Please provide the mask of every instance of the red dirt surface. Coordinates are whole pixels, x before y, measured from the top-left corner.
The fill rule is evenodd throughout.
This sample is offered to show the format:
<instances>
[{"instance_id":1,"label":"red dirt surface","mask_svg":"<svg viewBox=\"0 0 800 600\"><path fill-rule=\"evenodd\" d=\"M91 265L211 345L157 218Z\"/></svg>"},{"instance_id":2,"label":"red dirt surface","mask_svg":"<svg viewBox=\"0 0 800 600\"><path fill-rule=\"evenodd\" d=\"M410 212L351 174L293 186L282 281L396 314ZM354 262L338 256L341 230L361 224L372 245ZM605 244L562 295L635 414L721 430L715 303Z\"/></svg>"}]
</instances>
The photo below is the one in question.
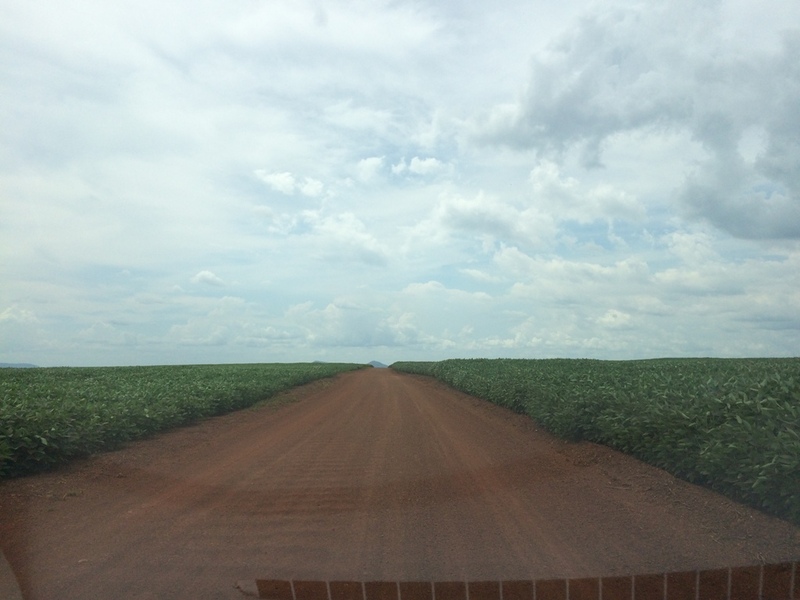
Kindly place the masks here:
<instances>
[{"instance_id":1,"label":"red dirt surface","mask_svg":"<svg viewBox=\"0 0 800 600\"><path fill-rule=\"evenodd\" d=\"M256 408L213 419L75 463L59 471L0 483L0 546L18 577L25 599L243 599L235 582L255 579L334 580L480 580L583 577L690 570L795 560L800 556L800 530L606 448L588 443L566 443L544 433L532 420L451 390L433 380L370 368L293 390L283 406Z\"/></svg>"}]
</instances>

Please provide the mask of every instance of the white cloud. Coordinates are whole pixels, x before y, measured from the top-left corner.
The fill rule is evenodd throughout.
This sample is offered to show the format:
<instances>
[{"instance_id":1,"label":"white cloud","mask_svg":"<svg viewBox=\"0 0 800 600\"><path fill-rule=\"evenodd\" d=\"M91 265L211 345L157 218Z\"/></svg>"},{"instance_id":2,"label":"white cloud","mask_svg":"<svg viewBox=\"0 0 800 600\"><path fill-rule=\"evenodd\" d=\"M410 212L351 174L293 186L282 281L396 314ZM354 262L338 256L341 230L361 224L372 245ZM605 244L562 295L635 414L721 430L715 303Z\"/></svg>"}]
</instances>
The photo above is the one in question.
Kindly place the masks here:
<instances>
[{"instance_id":1,"label":"white cloud","mask_svg":"<svg viewBox=\"0 0 800 600\"><path fill-rule=\"evenodd\" d=\"M435 343L435 340L421 333L416 325L414 315L406 312L395 313L385 308L364 305L346 298L340 298L320 309L315 308L311 301L290 307L286 313L286 318L303 331L308 344L337 349L352 347L373 348L416 347L430 343Z\"/></svg>"},{"instance_id":2,"label":"white cloud","mask_svg":"<svg viewBox=\"0 0 800 600\"><path fill-rule=\"evenodd\" d=\"M320 181L312 178L306 177L302 183L297 186L299 191L304 195L310 197L317 197L321 195L324 189L324 184Z\"/></svg>"},{"instance_id":3,"label":"white cloud","mask_svg":"<svg viewBox=\"0 0 800 600\"><path fill-rule=\"evenodd\" d=\"M605 314L597 319L598 324L610 328L620 328L628 326L631 320L631 315L627 313L614 309L609 309Z\"/></svg>"},{"instance_id":4,"label":"white cloud","mask_svg":"<svg viewBox=\"0 0 800 600\"><path fill-rule=\"evenodd\" d=\"M182 346L224 348L215 352L224 352L223 357L231 352L238 353L244 348L274 347L283 350L287 344L297 343L301 338L300 332L290 327L271 324L269 317L259 313L257 306L239 297L225 296L221 298L202 300L190 307L190 317L183 317L170 327L168 332L160 342L164 344Z\"/></svg>"},{"instance_id":5,"label":"white cloud","mask_svg":"<svg viewBox=\"0 0 800 600\"><path fill-rule=\"evenodd\" d=\"M372 157L361 159L356 166L357 178L363 182L370 182L375 180L379 175L383 167L385 157Z\"/></svg>"},{"instance_id":6,"label":"white cloud","mask_svg":"<svg viewBox=\"0 0 800 600\"><path fill-rule=\"evenodd\" d=\"M5 308L0 314L0 322L32 323L36 323L38 319L33 311L15 305Z\"/></svg>"},{"instance_id":7,"label":"white cloud","mask_svg":"<svg viewBox=\"0 0 800 600\"><path fill-rule=\"evenodd\" d=\"M207 270L204 270L199 272L191 278L192 283L221 287L225 285L224 281L212 272Z\"/></svg>"},{"instance_id":8,"label":"white cloud","mask_svg":"<svg viewBox=\"0 0 800 600\"><path fill-rule=\"evenodd\" d=\"M443 163L437 159L432 157L422 159L416 156L412 158L408 167L409 172L421 175L428 175L437 173L443 170L445 167Z\"/></svg>"},{"instance_id":9,"label":"white cloud","mask_svg":"<svg viewBox=\"0 0 800 600\"><path fill-rule=\"evenodd\" d=\"M562 178L558 164L545 159L531 171L530 179L533 190L533 199L536 205L548 210L559 220L570 219L585 223L598 219L624 218L634 220L641 220L644 216L644 209L634 196L609 184L601 184L588 188L572 177Z\"/></svg>"},{"instance_id":10,"label":"white cloud","mask_svg":"<svg viewBox=\"0 0 800 600\"><path fill-rule=\"evenodd\" d=\"M456 195L450 195L443 198L438 205L434 214L434 220L442 226L455 232L466 233L476 237L487 236L497 240L529 246L538 246L552 239L555 232L555 226L553 218L534 207L520 208L497 198L481 193L472 198L466 198Z\"/></svg>"},{"instance_id":11,"label":"white cloud","mask_svg":"<svg viewBox=\"0 0 800 600\"><path fill-rule=\"evenodd\" d=\"M333 212L323 209L280 212L267 207L258 207L255 213L272 240L276 242L280 239L281 249L274 250L284 252L289 260L296 265L306 261L336 262L342 265L358 265L385 266L390 259L392 253L388 245L378 238L363 220L351 212ZM306 265L302 268L319 268L319 266Z\"/></svg>"},{"instance_id":12,"label":"white cloud","mask_svg":"<svg viewBox=\"0 0 800 600\"><path fill-rule=\"evenodd\" d=\"M440 174L451 173L453 169L451 164L449 165L434 157L421 158L415 155L408 163L405 157L391 167L392 173L396 175L400 175L407 173L418 176L432 176Z\"/></svg>"},{"instance_id":13,"label":"white cloud","mask_svg":"<svg viewBox=\"0 0 800 600\"><path fill-rule=\"evenodd\" d=\"M309 211L304 214L305 221L312 226L313 235L319 242L319 246L324 254L333 259L347 259L374 265L385 265L389 259L389 250L373 235L369 232L365 224L352 213L344 213L333 215L324 215Z\"/></svg>"},{"instance_id":14,"label":"white cloud","mask_svg":"<svg viewBox=\"0 0 800 600\"><path fill-rule=\"evenodd\" d=\"M255 172L256 176L274 190L286 195L291 195L298 191L302 194L309 197L317 197L321 195L324 189L324 184L320 181L314 178L306 177L300 182L291 172L276 172L270 173L262 169L257 169Z\"/></svg>"},{"instance_id":15,"label":"white cloud","mask_svg":"<svg viewBox=\"0 0 800 600\"><path fill-rule=\"evenodd\" d=\"M255 171L256 176L276 191L289 195L293 194L295 189L295 177L289 172L281 172L269 173L262 169L260 169Z\"/></svg>"},{"instance_id":16,"label":"white cloud","mask_svg":"<svg viewBox=\"0 0 800 600\"><path fill-rule=\"evenodd\" d=\"M400 175L407 171L408 166L404 157L399 162L391 166L391 170L394 175Z\"/></svg>"},{"instance_id":17,"label":"white cloud","mask_svg":"<svg viewBox=\"0 0 800 600\"><path fill-rule=\"evenodd\" d=\"M3 357L1 362L23 362L32 363L34 356L42 356L48 351L52 344L52 332L48 330L48 324L42 321L33 310L17 305L12 305L3 309L0 313L0 351ZM41 364L37 362L33 364Z\"/></svg>"},{"instance_id":18,"label":"white cloud","mask_svg":"<svg viewBox=\"0 0 800 600\"><path fill-rule=\"evenodd\" d=\"M671 253L680 258L683 263L687 265L698 265L707 264L712 261L719 261L720 257L713 247L713 238L706 232L701 231L697 232L675 231L663 236L662 242L665 243Z\"/></svg>"},{"instance_id":19,"label":"white cloud","mask_svg":"<svg viewBox=\"0 0 800 600\"><path fill-rule=\"evenodd\" d=\"M634 289L638 286L646 286L650 278L650 267L645 261L637 257L628 257L609 264L560 258L531 257L515 247L503 247L496 252L493 259L501 271L517 281L514 287L515 292L525 295L544 296L551 294L560 298L569 298L575 300L588 297L597 299L598 290L603 290L603 294L615 295L618 289Z\"/></svg>"}]
</instances>

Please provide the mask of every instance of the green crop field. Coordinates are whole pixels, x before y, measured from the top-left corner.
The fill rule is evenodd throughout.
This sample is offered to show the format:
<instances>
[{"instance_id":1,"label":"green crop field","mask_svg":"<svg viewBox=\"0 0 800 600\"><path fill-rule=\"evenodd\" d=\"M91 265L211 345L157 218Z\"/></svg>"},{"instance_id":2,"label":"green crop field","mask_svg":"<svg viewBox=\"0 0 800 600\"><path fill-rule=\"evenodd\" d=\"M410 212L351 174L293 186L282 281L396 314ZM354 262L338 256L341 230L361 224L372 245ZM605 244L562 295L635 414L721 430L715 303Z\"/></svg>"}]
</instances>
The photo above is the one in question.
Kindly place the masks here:
<instances>
[{"instance_id":1,"label":"green crop field","mask_svg":"<svg viewBox=\"0 0 800 600\"><path fill-rule=\"evenodd\" d=\"M695 483L705 485L736 500L800 525L800 358L784 359L669 359L630 361L556 360L448 360L440 362L401 362L391 365L395 370L433 376L461 391L528 415L554 434L570 440L588 440L612 447Z\"/></svg>"},{"instance_id":2,"label":"green crop field","mask_svg":"<svg viewBox=\"0 0 800 600\"><path fill-rule=\"evenodd\" d=\"M138 439L162 430L190 423L204 417L221 414L250 406L289 388L346 371L360 368L365 365L322 363L287 364L199 365L180 366L77 368L0 369L0 478L25 474L63 463L68 459L115 447L127 441Z\"/></svg>"}]
</instances>

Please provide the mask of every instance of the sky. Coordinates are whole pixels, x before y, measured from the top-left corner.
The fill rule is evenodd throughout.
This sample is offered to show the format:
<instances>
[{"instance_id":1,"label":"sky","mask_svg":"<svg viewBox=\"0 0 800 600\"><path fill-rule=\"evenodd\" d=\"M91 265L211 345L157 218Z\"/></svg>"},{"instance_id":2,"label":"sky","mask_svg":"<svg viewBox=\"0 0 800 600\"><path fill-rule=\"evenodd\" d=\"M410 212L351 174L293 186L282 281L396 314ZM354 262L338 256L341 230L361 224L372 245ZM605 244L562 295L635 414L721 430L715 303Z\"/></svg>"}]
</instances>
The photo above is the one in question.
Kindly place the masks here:
<instances>
[{"instance_id":1,"label":"sky","mask_svg":"<svg viewBox=\"0 0 800 600\"><path fill-rule=\"evenodd\" d=\"M667 3L570 0L414 1L195 0L115 2L102 0L0 0L0 361L60 366L323 361L360 362L482 357L631 359L676 356L799 356L800 340L800 3L793 0L675 0Z\"/></svg>"}]
</instances>

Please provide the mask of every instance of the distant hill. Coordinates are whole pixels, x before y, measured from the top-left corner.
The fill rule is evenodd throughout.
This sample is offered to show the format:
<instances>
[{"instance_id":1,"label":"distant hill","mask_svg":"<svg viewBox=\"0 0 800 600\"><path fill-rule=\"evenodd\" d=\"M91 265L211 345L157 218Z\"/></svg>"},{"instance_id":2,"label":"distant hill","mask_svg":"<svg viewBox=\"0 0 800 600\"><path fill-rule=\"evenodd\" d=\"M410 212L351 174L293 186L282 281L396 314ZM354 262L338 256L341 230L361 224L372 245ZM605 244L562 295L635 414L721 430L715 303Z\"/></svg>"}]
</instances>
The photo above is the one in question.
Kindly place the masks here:
<instances>
[{"instance_id":1,"label":"distant hill","mask_svg":"<svg viewBox=\"0 0 800 600\"><path fill-rule=\"evenodd\" d=\"M28 363L0 363L0 368L37 368L37 365L32 364Z\"/></svg>"},{"instance_id":2,"label":"distant hill","mask_svg":"<svg viewBox=\"0 0 800 600\"><path fill-rule=\"evenodd\" d=\"M376 368L388 368L388 366L378 361L372 361L368 363L368 364Z\"/></svg>"}]
</instances>

